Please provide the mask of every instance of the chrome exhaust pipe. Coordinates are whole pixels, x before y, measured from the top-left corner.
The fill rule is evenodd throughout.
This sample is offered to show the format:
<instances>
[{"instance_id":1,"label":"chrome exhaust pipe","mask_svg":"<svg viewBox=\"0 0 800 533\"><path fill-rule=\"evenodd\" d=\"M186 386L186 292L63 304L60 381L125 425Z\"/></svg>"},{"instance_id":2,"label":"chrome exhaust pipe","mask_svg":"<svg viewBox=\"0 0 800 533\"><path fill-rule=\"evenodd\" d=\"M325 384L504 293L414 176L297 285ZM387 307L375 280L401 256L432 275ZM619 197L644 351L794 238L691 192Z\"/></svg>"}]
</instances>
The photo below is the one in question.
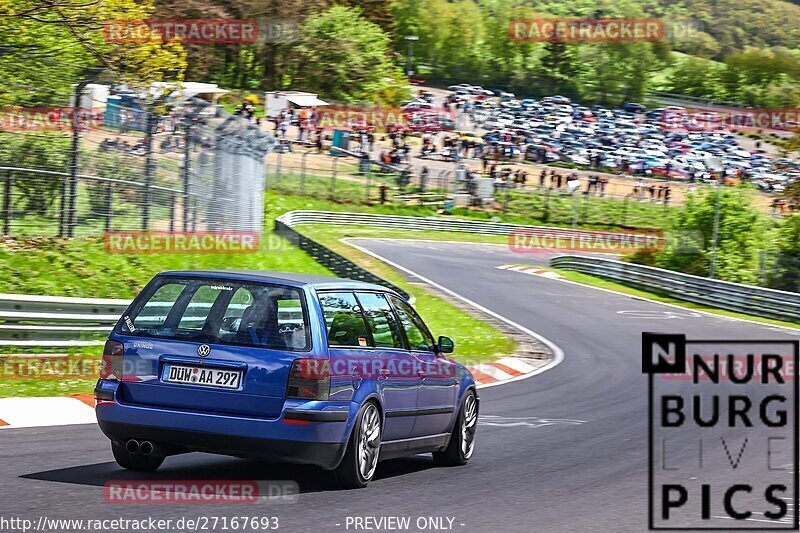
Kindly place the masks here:
<instances>
[{"instance_id":1,"label":"chrome exhaust pipe","mask_svg":"<svg viewBox=\"0 0 800 533\"><path fill-rule=\"evenodd\" d=\"M150 456L154 450L154 446L152 442L148 441L142 441L139 445L139 453L146 456Z\"/></svg>"},{"instance_id":2,"label":"chrome exhaust pipe","mask_svg":"<svg viewBox=\"0 0 800 533\"><path fill-rule=\"evenodd\" d=\"M130 453L138 453L140 450L140 444L137 440L133 439L130 439L126 444L126 450Z\"/></svg>"}]
</instances>

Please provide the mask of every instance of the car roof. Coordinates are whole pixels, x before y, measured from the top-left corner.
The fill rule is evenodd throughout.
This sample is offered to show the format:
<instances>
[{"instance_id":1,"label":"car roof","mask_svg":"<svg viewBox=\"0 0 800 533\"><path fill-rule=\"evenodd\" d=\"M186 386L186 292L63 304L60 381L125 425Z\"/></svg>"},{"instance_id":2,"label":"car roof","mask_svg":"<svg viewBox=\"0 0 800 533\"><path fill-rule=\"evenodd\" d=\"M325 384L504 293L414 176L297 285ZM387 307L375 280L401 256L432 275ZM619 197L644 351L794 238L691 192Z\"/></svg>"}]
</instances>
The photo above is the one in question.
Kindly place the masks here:
<instances>
[{"instance_id":1,"label":"car roof","mask_svg":"<svg viewBox=\"0 0 800 533\"><path fill-rule=\"evenodd\" d=\"M307 286L322 290L333 289L364 290L374 290L390 292L396 294L392 289L381 285L348 279L330 276L251 270L191 270L179 271L163 271L158 276L216 278L273 283L300 287Z\"/></svg>"}]
</instances>

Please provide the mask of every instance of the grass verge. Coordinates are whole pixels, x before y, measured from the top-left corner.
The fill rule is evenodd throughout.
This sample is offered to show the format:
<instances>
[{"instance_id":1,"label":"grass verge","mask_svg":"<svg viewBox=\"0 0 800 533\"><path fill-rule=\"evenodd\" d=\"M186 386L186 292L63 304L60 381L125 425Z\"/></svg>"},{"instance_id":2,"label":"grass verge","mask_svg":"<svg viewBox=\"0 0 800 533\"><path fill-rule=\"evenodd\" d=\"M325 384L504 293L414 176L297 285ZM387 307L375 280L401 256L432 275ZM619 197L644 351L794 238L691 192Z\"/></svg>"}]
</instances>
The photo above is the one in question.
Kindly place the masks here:
<instances>
[{"instance_id":1,"label":"grass verge","mask_svg":"<svg viewBox=\"0 0 800 533\"><path fill-rule=\"evenodd\" d=\"M642 290L594 276L569 270L549 268L549 270L557 273L567 280L593 287L606 289L636 297L644 298L663 303L678 305L685 308L733 318L741 319L794 329L800 330L800 324L740 313L703 305L679 299L660 293Z\"/></svg>"}]
</instances>

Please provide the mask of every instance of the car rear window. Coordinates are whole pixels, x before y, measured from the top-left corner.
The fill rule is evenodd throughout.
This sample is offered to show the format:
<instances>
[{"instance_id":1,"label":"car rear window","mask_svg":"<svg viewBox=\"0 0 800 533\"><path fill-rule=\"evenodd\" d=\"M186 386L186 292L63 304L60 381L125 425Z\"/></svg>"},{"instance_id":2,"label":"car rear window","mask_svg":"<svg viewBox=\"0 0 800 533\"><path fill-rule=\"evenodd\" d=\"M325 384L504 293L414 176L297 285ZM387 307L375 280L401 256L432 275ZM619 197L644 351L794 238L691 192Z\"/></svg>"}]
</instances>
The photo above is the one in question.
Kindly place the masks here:
<instances>
[{"instance_id":1,"label":"car rear window","mask_svg":"<svg viewBox=\"0 0 800 533\"><path fill-rule=\"evenodd\" d=\"M304 351L311 349L306 306L303 292L293 287L270 284L206 278L181 278L163 277L155 280L136 300L129 313L124 316L118 328L118 333L150 337L208 343L229 344L295 351Z\"/></svg>"}]
</instances>

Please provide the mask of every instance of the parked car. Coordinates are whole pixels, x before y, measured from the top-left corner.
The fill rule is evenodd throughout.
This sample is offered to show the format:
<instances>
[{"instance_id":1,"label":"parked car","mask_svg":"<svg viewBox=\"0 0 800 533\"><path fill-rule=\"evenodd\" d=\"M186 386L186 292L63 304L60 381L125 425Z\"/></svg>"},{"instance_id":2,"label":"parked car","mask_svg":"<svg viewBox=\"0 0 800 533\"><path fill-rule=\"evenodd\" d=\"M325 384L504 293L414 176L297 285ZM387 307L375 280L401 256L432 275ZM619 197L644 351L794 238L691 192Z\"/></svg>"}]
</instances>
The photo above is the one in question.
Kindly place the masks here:
<instances>
[{"instance_id":1,"label":"parked car","mask_svg":"<svg viewBox=\"0 0 800 533\"><path fill-rule=\"evenodd\" d=\"M423 100L415 100L405 105L401 108L404 112L417 111L432 111L435 107L430 103Z\"/></svg>"},{"instance_id":2,"label":"parked car","mask_svg":"<svg viewBox=\"0 0 800 533\"><path fill-rule=\"evenodd\" d=\"M622 109L630 113L634 113L639 114L644 113L648 110L645 105L638 103L631 102L627 102L622 105Z\"/></svg>"},{"instance_id":3,"label":"parked car","mask_svg":"<svg viewBox=\"0 0 800 533\"><path fill-rule=\"evenodd\" d=\"M453 352L453 341L446 337L435 339L413 308L397 293L382 286L335 278L249 271L183 271L159 273L130 305L112 331L105 346L101 374L94 393L99 427L111 441L113 456L122 468L140 471L155 471L169 455L194 451L304 463L332 470L345 487L364 487L372 479L379 460L431 451L438 465L464 465L473 454L479 402L474 380L467 368L444 355Z\"/></svg>"}]
</instances>

